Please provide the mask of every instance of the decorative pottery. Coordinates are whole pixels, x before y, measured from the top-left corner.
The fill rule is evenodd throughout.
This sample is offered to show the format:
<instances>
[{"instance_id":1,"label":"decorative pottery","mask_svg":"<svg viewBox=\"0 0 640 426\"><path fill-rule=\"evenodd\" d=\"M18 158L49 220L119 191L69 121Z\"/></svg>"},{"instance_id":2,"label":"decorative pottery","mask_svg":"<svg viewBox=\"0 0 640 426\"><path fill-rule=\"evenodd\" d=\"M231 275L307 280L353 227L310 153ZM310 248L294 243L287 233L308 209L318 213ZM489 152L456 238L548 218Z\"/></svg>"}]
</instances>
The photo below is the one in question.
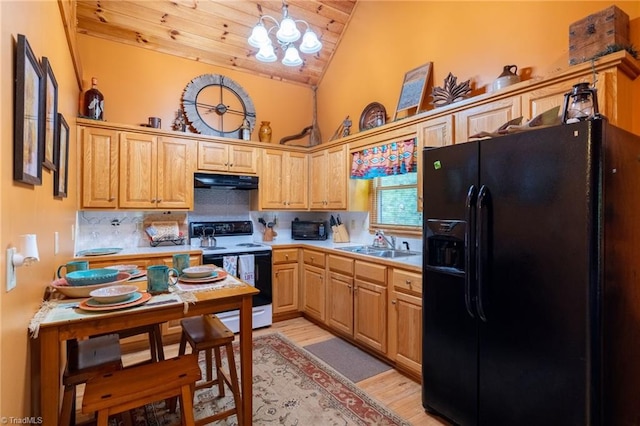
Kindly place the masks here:
<instances>
[{"instance_id":1,"label":"decorative pottery","mask_svg":"<svg viewBox=\"0 0 640 426\"><path fill-rule=\"evenodd\" d=\"M270 122L268 121L262 121L259 130L259 140L262 142L271 142L272 130L270 126Z\"/></svg>"},{"instance_id":2,"label":"decorative pottery","mask_svg":"<svg viewBox=\"0 0 640 426\"><path fill-rule=\"evenodd\" d=\"M520 82L520 78L517 74L517 65L507 65L503 67L503 72L499 76L493 83L493 90L494 92L502 89L513 84Z\"/></svg>"}]
</instances>

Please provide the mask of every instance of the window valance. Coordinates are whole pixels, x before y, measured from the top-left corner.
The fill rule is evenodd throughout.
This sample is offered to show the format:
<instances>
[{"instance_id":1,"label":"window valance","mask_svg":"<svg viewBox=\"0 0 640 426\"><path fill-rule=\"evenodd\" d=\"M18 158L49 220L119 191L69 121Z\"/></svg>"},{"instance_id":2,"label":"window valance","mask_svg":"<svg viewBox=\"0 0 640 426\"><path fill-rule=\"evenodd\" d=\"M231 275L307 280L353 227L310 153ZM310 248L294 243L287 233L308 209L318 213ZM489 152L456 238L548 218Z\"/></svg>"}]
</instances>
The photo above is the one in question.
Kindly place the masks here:
<instances>
[{"instance_id":1,"label":"window valance","mask_svg":"<svg viewBox=\"0 0 640 426\"><path fill-rule=\"evenodd\" d=\"M416 146L417 142L415 137L402 141L392 142L364 149L353 153L350 178L354 179L367 179L408 173L416 171L418 153Z\"/></svg>"}]
</instances>

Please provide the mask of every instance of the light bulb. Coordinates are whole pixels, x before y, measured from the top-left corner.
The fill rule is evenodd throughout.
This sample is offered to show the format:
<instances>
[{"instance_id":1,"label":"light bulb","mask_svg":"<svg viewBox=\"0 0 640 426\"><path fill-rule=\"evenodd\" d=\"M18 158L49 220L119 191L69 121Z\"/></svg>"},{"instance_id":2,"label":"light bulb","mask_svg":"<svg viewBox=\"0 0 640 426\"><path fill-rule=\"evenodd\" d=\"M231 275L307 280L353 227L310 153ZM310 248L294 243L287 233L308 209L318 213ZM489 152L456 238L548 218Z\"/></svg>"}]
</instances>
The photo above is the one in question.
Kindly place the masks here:
<instances>
[{"instance_id":1,"label":"light bulb","mask_svg":"<svg viewBox=\"0 0 640 426\"><path fill-rule=\"evenodd\" d=\"M287 66L297 66L302 65L303 61L302 61L296 48L290 45L286 50L285 55L281 63Z\"/></svg>"},{"instance_id":2,"label":"light bulb","mask_svg":"<svg viewBox=\"0 0 640 426\"><path fill-rule=\"evenodd\" d=\"M265 44L270 43L267 30L260 21L253 29L251 35L248 39L248 43L253 47L260 48L264 46Z\"/></svg>"},{"instance_id":3,"label":"light bulb","mask_svg":"<svg viewBox=\"0 0 640 426\"><path fill-rule=\"evenodd\" d=\"M306 54L313 54L321 50L323 44L319 40L316 34L311 30L307 29L303 37L302 42L300 46L300 51Z\"/></svg>"},{"instance_id":4,"label":"light bulb","mask_svg":"<svg viewBox=\"0 0 640 426\"><path fill-rule=\"evenodd\" d=\"M297 28L295 22L290 17L285 17L282 21L279 29L276 34L278 40L284 43L295 42L300 38L301 34Z\"/></svg>"},{"instance_id":5,"label":"light bulb","mask_svg":"<svg viewBox=\"0 0 640 426\"><path fill-rule=\"evenodd\" d=\"M260 47L259 51L256 55L256 59L262 62L273 62L277 60L277 56L275 55L273 47L270 41L269 42Z\"/></svg>"}]
</instances>

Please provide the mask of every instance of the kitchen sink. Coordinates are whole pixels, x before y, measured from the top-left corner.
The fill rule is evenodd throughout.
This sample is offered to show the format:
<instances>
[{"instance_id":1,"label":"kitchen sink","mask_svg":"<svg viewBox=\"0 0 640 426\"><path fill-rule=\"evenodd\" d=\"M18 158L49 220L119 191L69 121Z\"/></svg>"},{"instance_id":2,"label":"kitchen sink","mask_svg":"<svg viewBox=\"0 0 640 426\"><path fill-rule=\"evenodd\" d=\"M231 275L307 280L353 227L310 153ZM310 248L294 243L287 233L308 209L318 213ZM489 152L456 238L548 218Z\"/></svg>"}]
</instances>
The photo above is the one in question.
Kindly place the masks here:
<instances>
[{"instance_id":1,"label":"kitchen sink","mask_svg":"<svg viewBox=\"0 0 640 426\"><path fill-rule=\"evenodd\" d=\"M391 258L406 257L413 256L421 254L422 253L403 250L395 250L389 249L387 250L382 250L379 254L375 254L375 256L386 258Z\"/></svg>"},{"instance_id":2,"label":"kitchen sink","mask_svg":"<svg viewBox=\"0 0 640 426\"><path fill-rule=\"evenodd\" d=\"M371 246L363 246L358 246L342 247L337 250L349 251L348 252L367 255L384 258L394 258L414 256L422 253L416 252L404 250L387 249Z\"/></svg>"}]
</instances>

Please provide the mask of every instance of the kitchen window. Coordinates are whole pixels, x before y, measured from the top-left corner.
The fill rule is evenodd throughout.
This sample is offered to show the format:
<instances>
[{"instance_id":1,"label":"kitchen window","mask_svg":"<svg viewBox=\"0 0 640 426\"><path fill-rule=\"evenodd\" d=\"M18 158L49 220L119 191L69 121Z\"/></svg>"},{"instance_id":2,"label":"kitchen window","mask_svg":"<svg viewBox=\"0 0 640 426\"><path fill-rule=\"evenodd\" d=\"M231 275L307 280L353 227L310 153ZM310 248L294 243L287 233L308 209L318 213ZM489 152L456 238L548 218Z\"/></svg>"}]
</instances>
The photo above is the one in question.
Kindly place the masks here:
<instances>
[{"instance_id":1,"label":"kitchen window","mask_svg":"<svg viewBox=\"0 0 640 426\"><path fill-rule=\"evenodd\" d=\"M417 179L417 173L413 172L400 175L396 175L374 178L372 182L372 193L370 209L370 228L392 230L409 234L420 234L422 227L422 212L418 212Z\"/></svg>"}]
</instances>

